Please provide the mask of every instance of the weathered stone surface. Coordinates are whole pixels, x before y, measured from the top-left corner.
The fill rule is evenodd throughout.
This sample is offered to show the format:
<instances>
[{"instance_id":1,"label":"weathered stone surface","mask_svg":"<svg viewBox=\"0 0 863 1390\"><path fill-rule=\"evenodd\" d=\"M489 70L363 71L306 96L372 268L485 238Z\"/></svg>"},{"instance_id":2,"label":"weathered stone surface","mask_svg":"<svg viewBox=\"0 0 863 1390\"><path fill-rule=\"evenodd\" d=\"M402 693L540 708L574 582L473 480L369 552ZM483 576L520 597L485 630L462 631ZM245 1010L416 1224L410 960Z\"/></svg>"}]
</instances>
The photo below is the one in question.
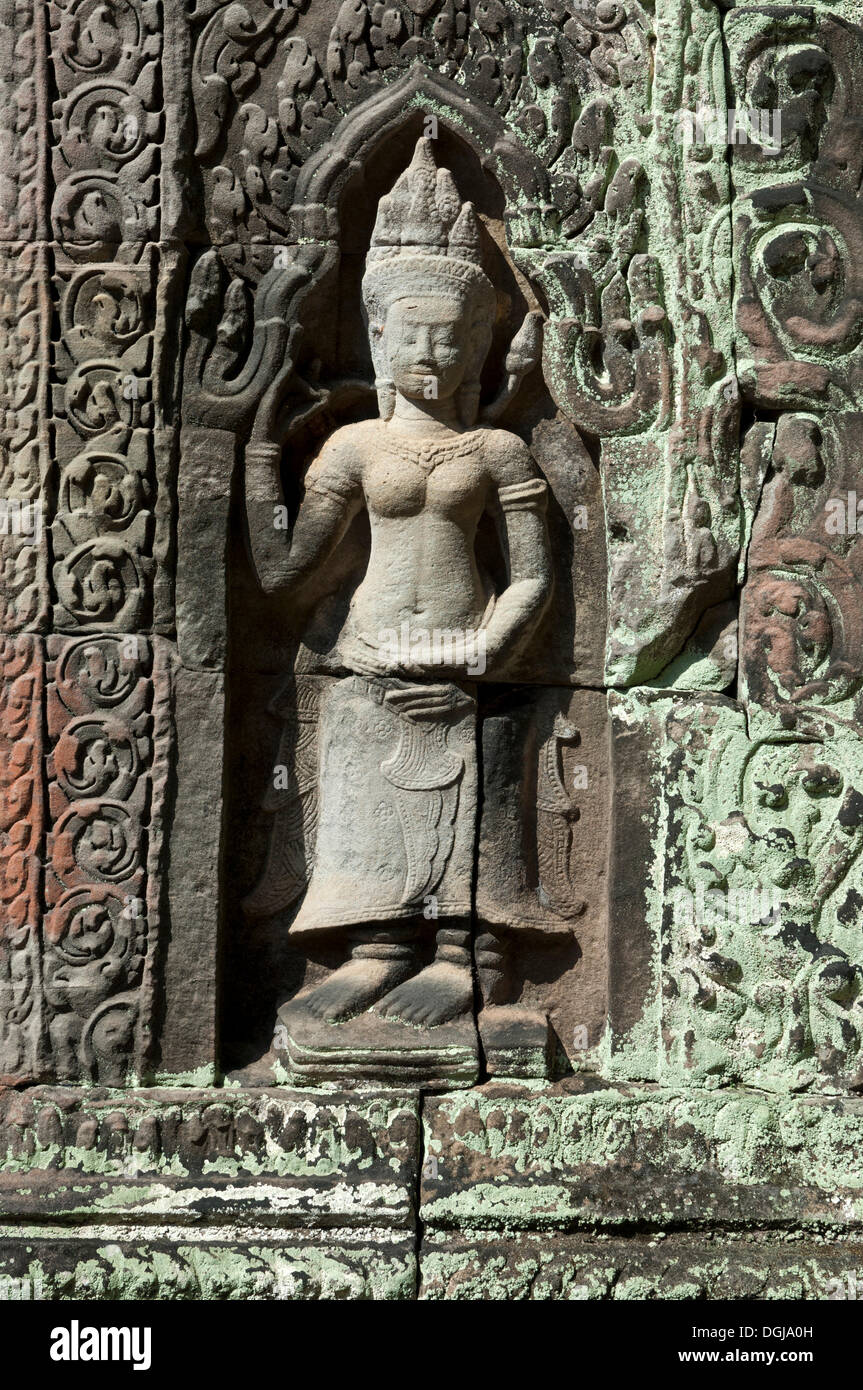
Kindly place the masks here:
<instances>
[{"instance_id":1,"label":"weathered stone surface","mask_svg":"<svg viewBox=\"0 0 863 1390\"><path fill-rule=\"evenodd\" d=\"M37 1087L27 1093L0 1093L0 1273L5 1281L30 1280L28 1297L82 1299L409 1298L415 1291L415 1197L419 1159L419 1118L417 1096L356 1096L198 1090L116 1091Z\"/></svg>"},{"instance_id":2,"label":"weathered stone surface","mask_svg":"<svg viewBox=\"0 0 863 1390\"><path fill-rule=\"evenodd\" d=\"M863 1213L863 1175L857 1158L863 1112L857 1099L838 1106L811 1098L773 1098L746 1091L680 1093L653 1086L604 1087L581 1079L542 1089L492 1083L471 1093L428 1098L424 1107L424 1156L421 1193L420 1297L454 1299L816 1299L846 1297L847 1277L860 1257Z\"/></svg>"},{"instance_id":3,"label":"weathered stone surface","mask_svg":"<svg viewBox=\"0 0 863 1390\"><path fill-rule=\"evenodd\" d=\"M858 1251L863 960L858 941L863 892L863 566L858 479L863 414L861 189L863 29L857 0L825 6L574 0L199 0L8 0L0 15L0 876L0 1087L8 1150L0 1150L0 1276L44 1278L50 1296L293 1297L813 1297Z\"/></svg>"},{"instance_id":4,"label":"weathered stone surface","mask_svg":"<svg viewBox=\"0 0 863 1390\"><path fill-rule=\"evenodd\" d=\"M477 960L482 1003L479 1026L490 1074L550 1076L573 1067L588 1067L604 1030L607 1008L607 874L609 798L607 703L602 692L520 688L492 692L482 723L483 792L477 875Z\"/></svg>"},{"instance_id":5,"label":"weathered stone surface","mask_svg":"<svg viewBox=\"0 0 863 1390\"><path fill-rule=\"evenodd\" d=\"M661 744L662 716L666 703L656 691L637 690L624 694L610 693L608 698L611 729L612 791L609 870L608 1001L608 1027L603 1040L606 1056L603 1070L614 1075L619 1065L623 1075L646 1080L659 1079L660 958L657 914L661 909L660 886L663 819L662 797L655 790L662 786Z\"/></svg>"},{"instance_id":6,"label":"weathered stone surface","mask_svg":"<svg viewBox=\"0 0 863 1390\"><path fill-rule=\"evenodd\" d=\"M766 1232L755 1238L680 1236L618 1239L558 1236L551 1242L546 1234L525 1233L513 1239L496 1233L436 1234L425 1243L420 1261L420 1299L493 1300L800 1300L845 1297L849 1270L859 1267L863 1246L853 1241L832 1250L798 1240L785 1243Z\"/></svg>"},{"instance_id":7,"label":"weathered stone surface","mask_svg":"<svg viewBox=\"0 0 863 1390\"><path fill-rule=\"evenodd\" d=\"M223 911L221 885L223 748L225 724L225 681L219 671L198 671L177 667L173 675L177 789L173 812L167 882L167 909L172 928L163 959L163 1011L156 1056L157 1078L165 1083L207 1084L214 1080L217 1066L217 963Z\"/></svg>"},{"instance_id":8,"label":"weathered stone surface","mask_svg":"<svg viewBox=\"0 0 863 1390\"><path fill-rule=\"evenodd\" d=\"M633 1228L645 1231L780 1228L828 1233L832 1241L858 1229L863 1218L863 1175L858 1158L861 1102L845 1100L840 1108L815 1098L772 1098L743 1090L687 1093L654 1086L604 1086L580 1077L538 1091L514 1084L491 1083L466 1095L428 1097L423 1108L424 1152L420 1215L428 1231L469 1229L615 1232Z\"/></svg>"},{"instance_id":9,"label":"weathered stone surface","mask_svg":"<svg viewBox=\"0 0 863 1390\"><path fill-rule=\"evenodd\" d=\"M248 1218L261 1227L353 1226L409 1229L412 1223L419 1151L418 1106L416 1095L361 1095L222 1090L80 1091L39 1086L26 1093L3 1092L0 1140L0 1181L5 1219L36 1220L40 1215L121 1217L131 1228L148 1213L169 1223L217 1225Z\"/></svg>"},{"instance_id":10,"label":"weathered stone surface","mask_svg":"<svg viewBox=\"0 0 863 1390\"><path fill-rule=\"evenodd\" d=\"M81 1301L154 1300L282 1301L291 1300L404 1300L416 1297L416 1261L413 1243L386 1232L375 1244L367 1233L357 1240L350 1232L334 1232L325 1240L268 1242L265 1232L247 1241L237 1237L234 1229L223 1242L211 1239L189 1240L188 1232L171 1232L163 1226L153 1228L144 1242L125 1239L123 1229L108 1224L92 1237L88 1232L74 1242L67 1239L67 1229L41 1226L25 1232L0 1227L0 1277L12 1297Z\"/></svg>"},{"instance_id":11,"label":"weathered stone surface","mask_svg":"<svg viewBox=\"0 0 863 1390\"><path fill-rule=\"evenodd\" d=\"M180 447L183 466L178 488L176 604L177 644L179 659L191 672L200 669L224 670L227 664L228 630L227 565L229 549L231 492L235 445L233 435L223 430L187 426L181 433Z\"/></svg>"},{"instance_id":12,"label":"weathered stone surface","mask_svg":"<svg viewBox=\"0 0 863 1390\"><path fill-rule=\"evenodd\" d=\"M631 774L631 749L640 747L652 771L653 791L643 782L634 811L644 836L638 862L652 862L652 877L640 877L612 913L612 929L636 925L640 968L635 972L621 950L611 976L612 1013L605 1045L612 1074L708 1087L744 1082L771 1091L855 1091L859 1085L861 962L854 923L859 900L860 772L858 740L846 736L847 723L819 705L797 702L790 717L771 718L721 696L694 699L615 695L615 754L625 778Z\"/></svg>"},{"instance_id":13,"label":"weathered stone surface","mask_svg":"<svg viewBox=\"0 0 863 1390\"><path fill-rule=\"evenodd\" d=\"M44 793L41 776L43 734L41 718L45 673L43 641L37 635L21 634L2 638L2 696L4 716L2 734L3 799L2 838L3 931L0 940L0 1076L6 1085L40 1079L48 1065L42 1025L39 992L41 944L37 927L40 895L40 853L45 821Z\"/></svg>"},{"instance_id":14,"label":"weathered stone surface","mask_svg":"<svg viewBox=\"0 0 863 1390\"><path fill-rule=\"evenodd\" d=\"M846 94L846 73L859 70L863 40L856 5L839 3L827 9L789 7L778 12L761 5L746 5L729 17L725 32L733 94L738 107L759 106L780 114L781 138L778 149L765 150L752 143L734 151L734 260L739 376L760 406L783 410L812 410L821 416L837 386L844 400L860 400L859 344L861 328L857 276L861 230L859 186L859 113ZM772 54L768 76L765 54Z\"/></svg>"}]
</instances>

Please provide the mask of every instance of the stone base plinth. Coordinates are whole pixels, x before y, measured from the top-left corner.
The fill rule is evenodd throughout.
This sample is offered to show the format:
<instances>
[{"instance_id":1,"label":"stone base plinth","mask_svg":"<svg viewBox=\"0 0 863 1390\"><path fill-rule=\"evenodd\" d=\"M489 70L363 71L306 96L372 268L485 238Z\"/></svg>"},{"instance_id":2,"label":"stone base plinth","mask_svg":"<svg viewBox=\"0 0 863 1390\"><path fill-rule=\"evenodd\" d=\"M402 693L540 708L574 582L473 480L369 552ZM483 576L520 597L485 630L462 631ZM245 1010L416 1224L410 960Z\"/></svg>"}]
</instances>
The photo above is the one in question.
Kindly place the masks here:
<instances>
[{"instance_id":1,"label":"stone base plinth","mask_svg":"<svg viewBox=\"0 0 863 1390\"><path fill-rule=\"evenodd\" d=\"M746 1091L672 1092L656 1086L609 1086L583 1076L560 1083L510 1082L422 1097L416 1090L161 1089L129 1091L48 1087L0 1092L0 1294L6 1298L161 1299L521 1299L842 1298L858 1287L863 1266L863 1100L772 1096Z\"/></svg>"},{"instance_id":2,"label":"stone base plinth","mask_svg":"<svg viewBox=\"0 0 863 1390\"><path fill-rule=\"evenodd\" d=\"M296 1085L346 1082L355 1077L397 1087L419 1086L426 1090L447 1090L455 1086L472 1086L479 1076L479 1044L472 1015L434 1028L421 1028L368 1011L344 1023L330 1023L311 1015L302 998L285 1005L279 1012L280 1029L277 1036L284 1040L280 1058L291 1083Z\"/></svg>"}]
</instances>

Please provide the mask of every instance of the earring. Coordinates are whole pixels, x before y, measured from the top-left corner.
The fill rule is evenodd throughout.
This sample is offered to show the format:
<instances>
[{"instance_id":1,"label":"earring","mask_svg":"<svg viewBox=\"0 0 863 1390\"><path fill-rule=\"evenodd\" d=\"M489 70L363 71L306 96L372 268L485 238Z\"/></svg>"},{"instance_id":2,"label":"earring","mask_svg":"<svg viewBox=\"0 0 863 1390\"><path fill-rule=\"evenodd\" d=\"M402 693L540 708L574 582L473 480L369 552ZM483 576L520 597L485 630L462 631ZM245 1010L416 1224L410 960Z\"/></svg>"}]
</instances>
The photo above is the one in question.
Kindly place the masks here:
<instances>
[{"instance_id":1,"label":"earring","mask_svg":"<svg viewBox=\"0 0 863 1390\"><path fill-rule=\"evenodd\" d=\"M459 416L463 425L469 428L475 424L478 415L481 385L478 381L463 384L458 393L458 406Z\"/></svg>"},{"instance_id":2,"label":"earring","mask_svg":"<svg viewBox=\"0 0 863 1390\"><path fill-rule=\"evenodd\" d=\"M396 396L394 380L386 378L376 378L375 387L377 393L380 417L385 422L391 419L394 412Z\"/></svg>"}]
</instances>

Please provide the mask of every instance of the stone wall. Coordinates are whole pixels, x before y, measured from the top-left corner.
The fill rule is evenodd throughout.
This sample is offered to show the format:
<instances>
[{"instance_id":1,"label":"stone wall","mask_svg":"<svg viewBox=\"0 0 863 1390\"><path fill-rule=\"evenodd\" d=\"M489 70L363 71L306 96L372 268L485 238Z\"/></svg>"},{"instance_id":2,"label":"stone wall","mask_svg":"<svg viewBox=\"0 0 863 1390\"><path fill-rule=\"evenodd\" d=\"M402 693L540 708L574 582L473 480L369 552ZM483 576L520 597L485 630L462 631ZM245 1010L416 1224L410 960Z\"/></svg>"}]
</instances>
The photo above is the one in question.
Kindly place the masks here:
<instances>
[{"instance_id":1,"label":"stone wall","mask_svg":"<svg viewBox=\"0 0 863 1390\"><path fill-rule=\"evenodd\" d=\"M857 463L863 431L862 17L855 1L778 5L684 0L6 0L0 7L0 807L0 1278L36 1278L56 1298L816 1298L860 1259L863 908L863 572Z\"/></svg>"}]
</instances>

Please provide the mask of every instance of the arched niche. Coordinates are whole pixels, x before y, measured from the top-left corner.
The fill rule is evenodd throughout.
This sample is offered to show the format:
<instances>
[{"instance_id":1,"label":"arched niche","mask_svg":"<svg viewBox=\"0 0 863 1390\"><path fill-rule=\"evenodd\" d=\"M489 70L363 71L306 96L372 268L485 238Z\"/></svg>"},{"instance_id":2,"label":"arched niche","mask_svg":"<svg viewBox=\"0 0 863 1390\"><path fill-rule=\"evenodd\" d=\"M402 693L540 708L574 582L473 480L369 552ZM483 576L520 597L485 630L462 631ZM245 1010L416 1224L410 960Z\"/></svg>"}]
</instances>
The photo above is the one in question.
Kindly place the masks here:
<instances>
[{"instance_id":1,"label":"arched niche","mask_svg":"<svg viewBox=\"0 0 863 1390\"><path fill-rule=\"evenodd\" d=\"M418 137L434 132L437 163L450 169L462 196L472 199L483 226L486 268L498 292L498 316L483 376L481 408L492 403L505 378L504 362L512 339L529 311L546 312L542 293L517 266L510 240L534 210L549 212L547 178L540 164L508 134L499 116L469 101L454 85L418 69L356 109L342 122L330 144L309 160L298 180L292 223L297 240L330 248L301 309L303 336L290 389L276 423L286 501L293 515L301 497L303 475L324 439L339 426L378 414L360 286L378 203L410 161ZM247 556L238 489L229 551L229 656L226 753L225 922L220 1017L223 1066L248 1078L268 1079L268 1053L278 1006L332 965L325 953L311 963L291 945L286 931L296 910L250 921L242 902L258 880L268 847L270 820L262 805L282 745L283 713L300 642L320 656L364 569L368 543L367 519L359 517L333 558L297 600L261 594ZM601 670L605 579L604 533L598 526L580 549L573 543L573 512L585 499L601 513L597 462L554 402L537 363L495 422L524 437L551 485L550 526L558 571L554 608L528 649L518 678L530 685L565 686L575 683L579 643L595 674ZM483 536L483 554L497 581L505 575L505 560L490 520ZM575 590L585 595L584 611L591 614L591 631L577 636ZM500 698L490 686L482 699Z\"/></svg>"}]
</instances>

